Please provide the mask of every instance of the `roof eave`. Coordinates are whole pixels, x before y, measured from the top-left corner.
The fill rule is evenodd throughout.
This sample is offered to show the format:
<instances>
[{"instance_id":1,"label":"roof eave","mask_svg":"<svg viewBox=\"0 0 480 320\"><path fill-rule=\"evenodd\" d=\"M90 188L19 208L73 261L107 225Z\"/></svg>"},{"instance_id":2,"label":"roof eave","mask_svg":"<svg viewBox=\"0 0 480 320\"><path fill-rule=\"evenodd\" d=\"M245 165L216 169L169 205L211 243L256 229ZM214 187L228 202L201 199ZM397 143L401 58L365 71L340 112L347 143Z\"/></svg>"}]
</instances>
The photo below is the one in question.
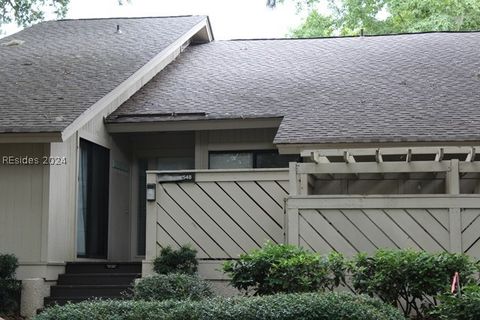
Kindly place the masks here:
<instances>
[{"instance_id":1,"label":"roof eave","mask_svg":"<svg viewBox=\"0 0 480 320\"><path fill-rule=\"evenodd\" d=\"M296 143L274 142L278 149L280 154L298 154L305 150L320 149L327 149L364 148L368 148L409 147L437 147L454 146L459 147L463 146L467 147L480 144L480 140L476 139L477 140L453 141L387 141L379 143L369 142L347 142L329 143Z\"/></svg>"},{"instance_id":2,"label":"roof eave","mask_svg":"<svg viewBox=\"0 0 480 320\"><path fill-rule=\"evenodd\" d=\"M184 131L220 130L233 129L275 128L278 128L282 120L282 117L264 117L266 118L226 119L214 119L192 120L177 120L169 121L147 122L123 123L106 123L107 130L111 133L123 133L146 132Z\"/></svg>"},{"instance_id":3,"label":"roof eave","mask_svg":"<svg viewBox=\"0 0 480 320\"><path fill-rule=\"evenodd\" d=\"M0 143L42 143L61 142L63 141L61 132L20 132L18 133L0 133Z\"/></svg>"}]
</instances>

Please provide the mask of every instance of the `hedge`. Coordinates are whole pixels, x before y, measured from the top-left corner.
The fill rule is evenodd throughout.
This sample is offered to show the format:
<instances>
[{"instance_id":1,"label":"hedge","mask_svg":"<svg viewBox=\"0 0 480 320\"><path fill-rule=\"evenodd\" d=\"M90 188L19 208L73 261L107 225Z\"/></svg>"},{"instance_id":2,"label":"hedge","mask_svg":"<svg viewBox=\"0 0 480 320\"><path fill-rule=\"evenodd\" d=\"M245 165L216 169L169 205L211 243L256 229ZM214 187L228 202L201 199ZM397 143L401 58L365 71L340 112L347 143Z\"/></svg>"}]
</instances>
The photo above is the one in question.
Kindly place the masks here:
<instances>
[{"instance_id":1,"label":"hedge","mask_svg":"<svg viewBox=\"0 0 480 320\"><path fill-rule=\"evenodd\" d=\"M344 293L307 293L303 294L281 294L266 296L231 298L218 298L196 302L188 300L181 301L171 300L161 302L145 301L127 301L117 300L93 301L54 307L48 309L36 317L35 320L68 320L72 319L81 320L127 320L140 319L165 320L267 320L404 320L403 316L394 308L376 299L361 295L355 295Z\"/></svg>"}]
</instances>

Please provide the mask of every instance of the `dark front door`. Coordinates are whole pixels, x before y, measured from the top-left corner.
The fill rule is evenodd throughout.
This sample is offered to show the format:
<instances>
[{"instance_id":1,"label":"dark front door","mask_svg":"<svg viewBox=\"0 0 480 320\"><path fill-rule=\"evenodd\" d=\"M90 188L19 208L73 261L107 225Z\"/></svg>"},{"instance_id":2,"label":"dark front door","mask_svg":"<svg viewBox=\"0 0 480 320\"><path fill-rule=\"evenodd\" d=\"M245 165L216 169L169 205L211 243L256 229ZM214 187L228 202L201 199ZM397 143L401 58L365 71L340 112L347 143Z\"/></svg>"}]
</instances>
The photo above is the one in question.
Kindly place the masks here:
<instances>
[{"instance_id":1,"label":"dark front door","mask_svg":"<svg viewBox=\"0 0 480 320\"><path fill-rule=\"evenodd\" d=\"M107 259L108 234L108 209L109 187L109 150L103 147L88 141L81 139L80 144L79 166L78 187L77 228L77 257Z\"/></svg>"}]
</instances>

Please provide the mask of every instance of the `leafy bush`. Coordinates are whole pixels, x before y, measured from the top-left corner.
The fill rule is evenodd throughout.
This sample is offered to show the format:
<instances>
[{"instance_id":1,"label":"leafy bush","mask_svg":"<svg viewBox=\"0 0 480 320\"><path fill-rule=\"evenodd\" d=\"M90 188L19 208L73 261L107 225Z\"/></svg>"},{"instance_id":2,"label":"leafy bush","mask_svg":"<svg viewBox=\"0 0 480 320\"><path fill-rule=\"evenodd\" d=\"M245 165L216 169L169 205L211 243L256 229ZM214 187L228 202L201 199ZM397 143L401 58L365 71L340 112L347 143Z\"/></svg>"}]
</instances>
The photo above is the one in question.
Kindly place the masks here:
<instances>
[{"instance_id":1,"label":"leafy bush","mask_svg":"<svg viewBox=\"0 0 480 320\"><path fill-rule=\"evenodd\" d=\"M473 276L477 266L465 255L446 253L430 253L422 251L404 250L395 251L391 250L379 250L372 257L368 257L364 254L359 254L351 264L353 286L357 292L378 296L381 300L401 308L406 316L415 311L418 316L423 316L428 309L437 304L435 297L444 292L456 271L460 273L463 283L469 283L473 281ZM407 302L404 306L401 302L402 300Z\"/></svg>"},{"instance_id":2,"label":"leafy bush","mask_svg":"<svg viewBox=\"0 0 480 320\"><path fill-rule=\"evenodd\" d=\"M223 269L230 277L230 284L240 290L253 290L256 295L261 295L279 293L293 293L332 290L345 280L346 263L342 255L334 252L325 257L307 251L299 247L288 245L267 243L263 248L241 255L237 261L229 261L224 264Z\"/></svg>"},{"instance_id":3,"label":"leafy bush","mask_svg":"<svg viewBox=\"0 0 480 320\"><path fill-rule=\"evenodd\" d=\"M153 264L153 268L156 273L161 274L176 273L195 274L197 271L198 262L196 258L197 251L189 246L185 245L174 251L170 246L166 247L161 250L160 256L154 259Z\"/></svg>"},{"instance_id":4,"label":"leafy bush","mask_svg":"<svg viewBox=\"0 0 480 320\"><path fill-rule=\"evenodd\" d=\"M429 314L442 320L475 320L480 319L480 286L476 285L472 285L464 288L460 296L456 296L449 294L445 294L440 297L441 303Z\"/></svg>"},{"instance_id":5,"label":"leafy bush","mask_svg":"<svg viewBox=\"0 0 480 320\"><path fill-rule=\"evenodd\" d=\"M308 293L304 294L280 294L268 296L235 298L225 299L221 298L201 301L176 301L172 300L160 302L144 301L113 301L113 300L72 304L62 307L56 306L48 309L34 319L39 320L69 320L112 319L121 320L126 319L177 320L265 320L298 320L400 320L404 318L396 309L375 299L360 295L332 293L325 294L317 293Z\"/></svg>"},{"instance_id":6,"label":"leafy bush","mask_svg":"<svg viewBox=\"0 0 480 320\"><path fill-rule=\"evenodd\" d=\"M17 312L19 307L19 303L21 287L21 282L15 279L15 273L18 266L18 259L14 255L10 254L4 254L0 256L0 315L5 315Z\"/></svg>"},{"instance_id":7,"label":"leafy bush","mask_svg":"<svg viewBox=\"0 0 480 320\"><path fill-rule=\"evenodd\" d=\"M161 301L171 299L184 300L182 299L199 300L214 296L212 289L208 282L200 279L195 276L183 274L169 274L167 275L156 275L144 278L137 282L134 288L134 298L137 300L150 300Z\"/></svg>"},{"instance_id":8,"label":"leafy bush","mask_svg":"<svg viewBox=\"0 0 480 320\"><path fill-rule=\"evenodd\" d=\"M14 279L16 270L18 267L18 259L12 254L1 254L0 257L0 279Z\"/></svg>"}]
</instances>

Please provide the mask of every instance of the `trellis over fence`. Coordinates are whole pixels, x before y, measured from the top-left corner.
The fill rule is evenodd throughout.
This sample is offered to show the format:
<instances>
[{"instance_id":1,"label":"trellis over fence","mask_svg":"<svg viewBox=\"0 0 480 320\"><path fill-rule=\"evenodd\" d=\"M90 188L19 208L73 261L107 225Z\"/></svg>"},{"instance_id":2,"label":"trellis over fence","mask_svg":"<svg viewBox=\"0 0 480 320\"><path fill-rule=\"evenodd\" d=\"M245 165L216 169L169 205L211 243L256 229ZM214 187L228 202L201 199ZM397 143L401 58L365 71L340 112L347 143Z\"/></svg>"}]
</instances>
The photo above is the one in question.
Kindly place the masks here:
<instances>
[{"instance_id":1,"label":"trellis over fence","mask_svg":"<svg viewBox=\"0 0 480 320\"><path fill-rule=\"evenodd\" d=\"M157 254L164 245L176 247L188 242L197 248L201 262L200 268L203 275L210 279L220 279L222 274L217 271L222 260L235 258L240 254L259 247L268 240L278 243L290 243L323 253L334 250L350 255L360 251L372 252L379 248L413 248L434 251L464 252L478 259L480 254L480 194L460 194L461 176L480 174L480 165L475 162L475 148L422 149L422 160L414 160L418 150L407 149L403 157L390 157L392 150L328 150L326 156L322 151L304 152L303 156L312 158L313 162L291 163L289 170L278 169L254 170L208 170L194 171L148 172L147 181L155 186L156 199L147 203L147 231L146 266ZM332 181L341 176L351 176L356 180L365 175L413 174L422 173L435 179L443 178L445 190L437 194L386 194L382 195L338 194L312 194L327 175ZM371 155L371 161L358 162L358 152ZM424 160L429 155L434 160Z\"/></svg>"},{"instance_id":2,"label":"trellis over fence","mask_svg":"<svg viewBox=\"0 0 480 320\"><path fill-rule=\"evenodd\" d=\"M303 151L302 156L312 158L312 163L290 163L290 194L286 205L287 217L287 242L322 252L333 250L351 254L361 251L372 252L379 248L413 248L434 251L464 252L480 259L480 194L460 194L460 178L468 174L476 174L480 172L480 164L475 161L477 147L446 147L444 148L407 148L327 150ZM427 173L433 177L443 175L445 189L442 194L366 195L311 195L316 177L328 175L334 180L336 175L362 175L410 174ZM412 161L415 156L431 160ZM356 162L361 156L365 162ZM386 161L387 157L394 161ZM339 162L331 162L334 158Z\"/></svg>"}]
</instances>

